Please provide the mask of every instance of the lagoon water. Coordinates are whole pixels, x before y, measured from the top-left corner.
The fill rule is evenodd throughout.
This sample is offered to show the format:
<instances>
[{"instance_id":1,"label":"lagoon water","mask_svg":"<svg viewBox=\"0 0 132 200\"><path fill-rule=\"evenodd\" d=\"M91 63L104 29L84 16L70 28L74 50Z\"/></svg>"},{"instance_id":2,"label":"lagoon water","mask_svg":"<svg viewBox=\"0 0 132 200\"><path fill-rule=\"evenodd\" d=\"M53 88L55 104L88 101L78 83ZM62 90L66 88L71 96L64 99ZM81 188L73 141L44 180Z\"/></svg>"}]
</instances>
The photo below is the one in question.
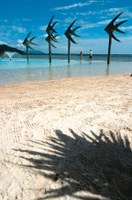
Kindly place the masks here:
<instances>
[{"instance_id":1,"label":"lagoon water","mask_svg":"<svg viewBox=\"0 0 132 200\"><path fill-rule=\"evenodd\" d=\"M47 58L43 59L37 57L33 58L32 56L28 64L25 58L17 58L15 57L10 61L8 57L6 57L2 59L0 59L0 84L18 83L28 81L43 81L70 77L91 76L111 75L113 74L132 73L132 61L131 59L127 60L122 60L118 58L119 59L112 60L109 66L108 66L105 58L103 59L99 59L94 56L92 63L89 63L89 62L86 56L80 62L79 57L73 58L71 60L70 65L65 58L63 59L56 59L55 56L52 60L52 62L50 65Z\"/></svg>"}]
</instances>

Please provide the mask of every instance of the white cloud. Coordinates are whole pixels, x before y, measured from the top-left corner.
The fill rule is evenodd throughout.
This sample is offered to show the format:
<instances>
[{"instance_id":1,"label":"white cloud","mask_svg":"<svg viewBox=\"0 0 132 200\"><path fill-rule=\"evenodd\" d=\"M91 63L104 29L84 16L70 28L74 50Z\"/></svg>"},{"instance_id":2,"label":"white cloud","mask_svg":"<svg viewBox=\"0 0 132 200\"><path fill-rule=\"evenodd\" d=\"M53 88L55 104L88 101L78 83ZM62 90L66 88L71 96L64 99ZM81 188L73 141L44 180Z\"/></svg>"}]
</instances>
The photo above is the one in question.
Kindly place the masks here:
<instances>
[{"instance_id":1,"label":"white cloud","mask_svg":"<svg viewBox=\"0 0 132 200\"><path fill-rule=\"evenodd\" d=\"M132 26L128 26L124 27L119 28L123 31L132 31Z\"/></svg>"},{"instance_id":2,"label":"white cloud","mask_svg":"<svg viewBox=\"0 0 132 200\"><path fill-rule=\"evenodd\" d=\"M0 41L0 44L8 44L3 41Z\"/></svg>"},{"instance_id":3,"label":"white cloud","mask_svg":"<svg viewBox=\"0 0 132 200\"><path fill-rule=\"evenodd\" d=\"M110 12L115 12L113 13L118 12L116 13L120 12L121 8L111 8L107 10Z\"/></svg>"},{"instance_id":4,"label":"white cloud","mask_svg":"<svg viewBox=\"0 0 132 200\"><path fill-rule=\"evenodd\" d=\"M105 25L109 24L111 20L106 20L98 22L99 25Z\"/></svg>"},{"instance_id":5,"label":"white cloud","mask_svg":"<svg viewBox=\"0 0 132 200\"><path fill-rule=\"evenodd\" d=\"M99 26L98 23L88 23L84 25L79 29L84 30L97 27Z\"/></svg>"},{"instance_id":6,"label":"white cloud","mask_svg":"<svg viewBox=\"0 0 132 200\"><path fill-rule=\"evenodd\" d=\"M132 12L131 12L127 10L124 12L125 17L126 16L132 18Z\"/></svg>"},{"instance_id":7,"label":"white cloud","mask_svg":"<svg viewBox=\"0 0 132 200\"><path fill-rule=\"evenodd\" d=\"M40 26L39 29L40 30L45 31L47 27L45 24L44 26Z\"/></svg>"},{"instance_id":8,"label":"white cloud","mask_svg":"<svg viewBox=\"0 0 132 200\"><path fill-rule=\"evenodd\" d=\"M58 11L59 10L68 10L68 9L81 7L88 6L92 4L93 3L98 2L95 0L89 0L89 2L82 3L80 2L81 3L76 3L66 6L61 7L57 7L52 10L54 10Z\"/></svg>"},{"instance_id":9,"label":"white cloud","mask_svg":"<svg viewBox=\"0 0 132 200\"><path fill-rule=\"evenodd\" d=\"M24 48L23 41L24 40L18 39L17 42L17 46L20 47Z\"/></svg>"},{"instance_id":10,"label":"white cloud","mask_svg":"<svg viewBox=\"0 0 132 200\"><path fill-rule=\"evenodd\" d=\"M118 14L116 13L124 12L123 15L123 16L127 17L125 16L130 16L128 17L132 16L132 13L128 12L127 9L128 8L109 8L111 9L96 10L97 11L93 10L95 11L81 12L77 12L76 15L85 16L89 16L94 15L95 16L100 15L101 17L101 14L103 18L110 17L116 15Z\"/></svg>"},{"instance_id":11,"label":"white cloud","mask_svg":"<svg viewBox=\"0 0 132 200\"><path fill-rule=\"evenodd\" d=\"M32 21L32 19L26 18L21 19L26 22L28 22Z\"/></svg>"},{"instance_id":12,"label":"white cloud","mask_svg":"<svg viewBox=\"0 0 132 200\"><path fill-rule=\"evenodd\" d=\"M104 21L95 23L91 23L83 20L79 20L78 24L82 27L78 30L81 30L79 31L84 30L92 28L95 28L101 26L105 24L108 24L106 23L110 21Z\"/></svg>"},{"instance_id":13,"label":"white cloud","mask_svg":"<svg viewBox=\"0 0 132 200\"><path fill-rule=\"evenodd\" d=\"M11 28L15 31L19 32L20 33L26 33L26 29L22 27L19 27L15 25L11 26Z\"/></svg>"},{"instance_id":14,"label":"white cloud","mask_svg":"<svg viewBox=\"0 0 132 200\"><path fill-rule=\"evenodd\" d=\"M90 11L86 12L77 12L76 15L84 16L95 15L99 14L99 12L95 11Z\"/></svg>"},{"instance_id":15,"label":"white cloud","mask_svg":"<svg viewBox=\"0 0 132 200\"><path fill-rule=\"evenodd\" d=\"M43 36L45 39L48 35L49 34L44 34Z\"/></svg>"}]
</instances>

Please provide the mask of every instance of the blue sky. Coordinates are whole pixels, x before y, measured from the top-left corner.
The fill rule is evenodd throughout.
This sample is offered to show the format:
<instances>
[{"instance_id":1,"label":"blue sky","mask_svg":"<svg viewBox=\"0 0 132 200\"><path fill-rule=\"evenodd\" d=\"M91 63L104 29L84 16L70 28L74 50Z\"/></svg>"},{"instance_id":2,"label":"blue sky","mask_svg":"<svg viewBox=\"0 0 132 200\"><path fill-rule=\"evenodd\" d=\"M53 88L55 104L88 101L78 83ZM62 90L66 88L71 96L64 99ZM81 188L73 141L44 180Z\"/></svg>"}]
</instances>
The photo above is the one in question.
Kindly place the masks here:
<instances>
[{"instance_id":1,"label":"blue sky","mask_svg":"<svg viewBox=\"0 0 132 200\"><path fill-rule=\"evenodd\" d=\"M125 31L125 34L115 32L115 34L121 41L120 43L113 40L112 47L112 53L127 53L132 54L132 5L131 0L68 0L29 0L0 0L0 43L4 43L23 49L22 41L29 32L32 31L31 37L34 36L38 37L34 40L38 45L34 48L37 50L41 50L46 53L48 52L48 45L45 40L46 34L45 30L48 23L52 16L55 15L54 21L58 21L58 23L55 27L59 35L58 38L58 43L54 44L57 48L52 50L52 52L57 53L67 53L67 40L64 34L66 29L74 19L78 19L77 20L73 28L80 25L82 27L75 32L81 37L77 38L73 37L78 44L71 44L71 53L79 53L82 49L83 53L88 53L90 48L95 53L107 53L108 43L108 36L104 29L109 22L118 14L123 11L123 14L118 18L117 22L127 19L128 21L121 25L120 28L121 30Z\"/></svg>"}]
</instances>

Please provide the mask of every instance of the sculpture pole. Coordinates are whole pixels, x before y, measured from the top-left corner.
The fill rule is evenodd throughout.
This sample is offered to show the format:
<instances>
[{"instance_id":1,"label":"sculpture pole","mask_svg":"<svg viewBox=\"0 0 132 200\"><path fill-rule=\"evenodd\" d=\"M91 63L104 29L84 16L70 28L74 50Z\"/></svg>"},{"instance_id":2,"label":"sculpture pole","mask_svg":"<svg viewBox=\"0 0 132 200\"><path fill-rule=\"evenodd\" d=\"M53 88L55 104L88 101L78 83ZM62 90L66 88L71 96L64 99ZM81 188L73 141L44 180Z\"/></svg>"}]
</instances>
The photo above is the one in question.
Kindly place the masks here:
<instances>
[{"instance_id":1,"label":"sculpture pole","mask_svg":"<svg viewBox=\"0 0 132 200\"><path fill-rule=\"evenodd\" d=\"M108 49L108 53L107 64L111 63L110 62L111 49L112 42L112 38L113 37L109 36L109 40Z\"/></svg>"},{"instance_id":2,"label":"sculpture pole","mask_svg":"<svg viewBox=\"0 0 132 200\"><path fill-rule=\"evenodd\" d=\"M68 38L68 63L70 63L70 49L71 43L70 45L70 40Z\"/></svg>"},{"instance_id":3,"label":"sculpture pole","mask_svg":"<svg viewBox=\"0 0 132 200\"><path fill-rule=\"evenodd\" d=\"M52 59L51 56L51 37L49 40L49 62L50 64Z\"/></svg>"},{"instance_id":4,"label":"sculpture pole","mask_svg":"<svg viewBox=\"0 0 132 200\"><path fill-rule=\"evenodd\" d=\"M29 61L29 48L27 46L26 49L27 61Z\"/></svg>"}]
</instances>

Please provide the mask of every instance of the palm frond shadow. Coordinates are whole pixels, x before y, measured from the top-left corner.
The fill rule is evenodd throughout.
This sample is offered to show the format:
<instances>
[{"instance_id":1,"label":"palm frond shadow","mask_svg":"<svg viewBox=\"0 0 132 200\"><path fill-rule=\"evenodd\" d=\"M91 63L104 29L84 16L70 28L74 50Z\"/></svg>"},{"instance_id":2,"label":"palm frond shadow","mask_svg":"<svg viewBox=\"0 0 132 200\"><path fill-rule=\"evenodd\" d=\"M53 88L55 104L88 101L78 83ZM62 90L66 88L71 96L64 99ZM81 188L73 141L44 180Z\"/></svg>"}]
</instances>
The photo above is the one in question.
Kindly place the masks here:
<instances>
[{"instance_id":1,"label":"palm frond shadow","mask_svg":"<svg viewBox=\"0 0 132 200\"><path fill-rule=\"evenodd\" d=\"M111 131L106 134L101 129L99 135L91 131L91 134L81 133L81 135L75 132L71 129L69 129L70 133L70 136L65 134L59 130L55 130L56 137L51 137L49 141L45 143L41 141L42 142L31 141L36 145L41 145L45 148L50 148L50 153L44 153L30 150L17 149L17 151L26 152L27 157L21 156L24 160L29 161L30 165L25 165L23 166L33 168L35 169L44 176L51 179L56 182L60 180L62 184L60 188L47 191L46 195L37 199L39 200L46 199L58 198L62 196L67 195L71 196L76 199L80 199L84 200L89 199L101 199L101 195L102 196L109 199L116 200L128 200L132 198L132 154L131 145L129 140L127 136L123 136L119 133L114 133ZM86 195L81 195L82 190ZM39 158L34 158L34 156L39 156ZM91 192L93 196L90 195Z\"/></svg>"}]
</instances>

